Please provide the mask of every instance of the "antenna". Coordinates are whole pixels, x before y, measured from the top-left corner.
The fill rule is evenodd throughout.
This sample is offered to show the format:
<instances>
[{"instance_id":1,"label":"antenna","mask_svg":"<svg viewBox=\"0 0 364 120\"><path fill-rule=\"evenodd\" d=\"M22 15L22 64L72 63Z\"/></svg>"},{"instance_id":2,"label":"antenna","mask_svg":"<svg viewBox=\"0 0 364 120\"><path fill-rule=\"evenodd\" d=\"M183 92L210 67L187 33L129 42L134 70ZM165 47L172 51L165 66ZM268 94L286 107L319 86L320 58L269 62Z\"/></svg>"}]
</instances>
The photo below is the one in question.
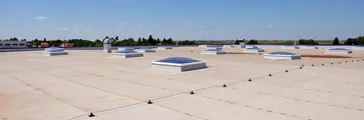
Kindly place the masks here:
<instances>
[{"instance_id":1,"label":"antenna","mask_svg":"<svg viewBox=\"0 0 364 120\"><path fill-rule=\"evenodd\" d=\"M299 40L300 36L297 36L297 38L294 42L294 46L297 46L297 41Z\"/></svg>"}]
</instances>

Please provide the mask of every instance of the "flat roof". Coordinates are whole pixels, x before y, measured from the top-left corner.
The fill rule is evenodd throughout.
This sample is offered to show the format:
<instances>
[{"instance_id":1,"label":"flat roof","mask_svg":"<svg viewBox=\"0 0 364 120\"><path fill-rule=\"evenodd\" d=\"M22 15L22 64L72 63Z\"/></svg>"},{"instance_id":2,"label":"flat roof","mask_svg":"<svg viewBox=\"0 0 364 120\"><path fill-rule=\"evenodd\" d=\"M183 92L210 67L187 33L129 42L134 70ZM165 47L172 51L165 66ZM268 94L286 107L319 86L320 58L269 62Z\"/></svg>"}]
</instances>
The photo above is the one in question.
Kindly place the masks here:
<instances>
[{"instance_id":1,"label":"flat roof","mask_svg":"<svg viewBox=\"0 0 364 120\"><path fill-rule=\"evenodd\" d=\"M288 61L280 60L276 61L263 59L263 55L249 54L229 54L222 56L209 56L199 54L205 48L193 47L177 47L170 51L158 50L156 54L147 54L143 57L128 59L112 59L111 54L107 54L100 50L65 50L70 54L66 56L43 56L43 51L8 52L1 53L0 72L0 119L6 119L11 120L15 119L78 120L89 120L88 114L92 112L97 120L113 120L117 119L138 120L202 120L206 119L221 120L228 119L273 120L298 120L303 119L320 120L356 120L364 118L364 63L363 59L364 51L355 51L349 55L354 58L310 58L304 57L300 60ZM178 73L170 72L151 68L150 62L172 56L178 56L191 58L207 62L208 68L204 69ZM268 53L278 51L293 52L299 54L325 55L325 50L331 46L325 46L318 49L303 49L283 50L278 46L259 46ZM223 48L228 52L243 52L242 48ZM154 104L147 104L150 99ZM195 94L189 94L193 90ZM304 65L303 69L298 68Z\"/></svg>"}]
</instances>

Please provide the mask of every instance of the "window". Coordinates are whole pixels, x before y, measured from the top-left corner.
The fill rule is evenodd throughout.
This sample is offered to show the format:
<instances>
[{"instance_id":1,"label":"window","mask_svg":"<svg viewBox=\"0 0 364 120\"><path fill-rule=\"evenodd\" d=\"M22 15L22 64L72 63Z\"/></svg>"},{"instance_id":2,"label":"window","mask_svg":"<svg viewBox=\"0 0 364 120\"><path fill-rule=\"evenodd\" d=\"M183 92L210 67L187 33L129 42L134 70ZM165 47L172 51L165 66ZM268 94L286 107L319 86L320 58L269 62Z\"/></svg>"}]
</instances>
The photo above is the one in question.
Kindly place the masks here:
<instances>
[{"instance_id":1,"label":"window","mask_svg":"<svg viewBox=\"0 0 364 120\"><path fill-rule=\"evenodd\" d=\"M25 44L18 44L21 46L25 46Z\"/></svg>"},{"instance_id":2,"label":"window","mask_svg":"<svg viewBox=\"0 0 364 120\"><path fill-rule=\"evenodd\" d=\"M3 44L0 44L0 46L3 46Z\"/></svg>"},{"instance_id":3,"label":"window","mask_svg":"<svg viewBox=\"0 0 364 120\"><path fill-rule=\"evenodd\" d=\"M10 44L5 44L5 46L10 46Z\"/></svg>"},{"instance_id":4,"label":"window","mask_svg":"<svg viewBox=\"0 0 364 120\"><path fill-rule=\"evenodd\" d=\"M18 44L12 44L12 46L18 46Z\"/></svg>"}]
</instances>

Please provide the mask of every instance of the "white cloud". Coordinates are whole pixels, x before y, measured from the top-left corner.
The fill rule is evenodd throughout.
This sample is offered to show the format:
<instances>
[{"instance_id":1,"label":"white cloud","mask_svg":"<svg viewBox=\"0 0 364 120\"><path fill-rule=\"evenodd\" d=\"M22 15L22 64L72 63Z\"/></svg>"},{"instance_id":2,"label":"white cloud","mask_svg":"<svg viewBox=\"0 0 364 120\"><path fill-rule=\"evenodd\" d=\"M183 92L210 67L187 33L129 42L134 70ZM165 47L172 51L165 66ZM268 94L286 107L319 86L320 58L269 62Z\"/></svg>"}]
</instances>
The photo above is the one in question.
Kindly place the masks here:
<instances>
[{"instance_id":1,"label":"white cloud","mask_svg":"<svg viewBox=\"0 0 364 120\"><path fill-rule=\"evenodd\" d=\"M84 31L86 32L90 32L94 30L91 28L85 28Z\"/></svg>"},{"instance_id":2,"label":"white cloud","mask_svg":"<svg viewBox=\"0 0 364 120\"><path fill-rule=\"evenodd\" d=\"M188 27L189 26L193 25L191 23L187 23Z\"/></svg>"},{"instance_id":3,"label":"white cloud","mask_svg":"<svg viewBox=\"0 0 364 120\"><path fill-rule=\"evenodd\" d=\"M55 30L60 31L68 31L70 29L66 28L58 28Z\"/></svg>"},{"instance_id":4,"label":"white cloud","mask_svg":"<svg viewBox=\"0 0 364 120\"><path fill-rule=\"evenodd\" d=\"M48 19L44 16L36 16L35 19L40 20Z\"/></svg>"},{"instance_id":5,"label":"white cloud","mask_svg":"<svg viewBox=\"0 0 364 120\"><path fill-rule=\"evenodd\" d=\"M269 23L268 28L272 28L277 25L270 24Z\"/></svg>"},{"instance_id":6,"label":"white cloud","mask_svg":"<svg viewBox=\"0 0 364 120\"><path fill-rule=\"evenodd\" d=\"M198 25L199 28L203 28L205 26L202 25Z\"/></svg>"},{"instance_id":7,"label":"white cloud","mask_svg":"<svg viewBox=\"0 0 364 120\"><path fill-rule=\"evenodd\" d=\"M144 26L141 24L137 24L138 27Z\"/></svg>"}]
</instances>

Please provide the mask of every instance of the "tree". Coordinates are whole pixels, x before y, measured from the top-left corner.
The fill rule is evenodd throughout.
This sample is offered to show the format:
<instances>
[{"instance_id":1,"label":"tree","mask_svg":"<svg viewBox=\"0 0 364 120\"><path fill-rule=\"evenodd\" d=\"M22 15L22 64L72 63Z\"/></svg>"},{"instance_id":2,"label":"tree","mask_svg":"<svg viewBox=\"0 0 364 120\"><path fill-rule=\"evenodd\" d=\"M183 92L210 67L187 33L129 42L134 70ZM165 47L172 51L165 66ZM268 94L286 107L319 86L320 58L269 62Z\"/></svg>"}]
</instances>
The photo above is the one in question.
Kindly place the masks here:
<instances>
[{"instance_id":1,"label":"tree","mask_svg":"<svg viewBox=\"0 0 364 120\"><path fill-rule=\"evenodd\" d=\"M163 45L167 44L167 40L164 38L163 37L162 43Z\"/></svg>"},{"instance_id":2,"label":"tree","mask_svg":"<svg viewBox=\"0 0 364 120\"><path fill-rule=\"evenodd\" d=\"M18 41L18 38L14 37L15 38L10 38L9 41Z\"/></svg>"},{"instance_id":3,"label":"tree","mask_svg":"<svg viewBox=\"0 0 364 120\"><path fill-rule=\"evenodd\" d=\"M33 41L33 45L37 47L38 47L40 43L38 39L36 39Z\"/></svg>"},{"instance_id":4,"label":"tree","mask_svg":"<svg viewBox=\"0 0 364 120\"><path fill-rule=\"evenodd\" d=\"M335 45L339 45L340 43L339 44L339 40L336 36L335 39L334 39L332 44Z\"/></svg>"},{"instance_id":5,"label":"tree","mask_svg":"<svg viewBox=\"0 0 364 120\"><path fill-rule=\"evenodd\" d=\"M72 39L67 42L72 43L74 43L74 46L79 47L84 46L82 47L86 47L90 46L91 42L92 44L93 42L89 40L76 39Z\"/></svg>"},{"instance_id":6,"label":"tree","mask_svg":"<svg viewBox=\"0 0 364 120\"><path fill-rule=\"evenodd\" d=\"M360 36L356 38L348 38L345 42L344 44L347 45L364 45L364 36Z\"/></svg>"},{"instance_id":7,"label":"tree","mask_svg":"<svg viewBox=\"0 0 364 120\"><path fill-rule=\"evenodd\" d=\"M101 40L97 39L96 41L95 39L94 46L92 45L89 46L93 47L99 47L103 46L103 42Z\"/></svg>"},{"instance_id":8,"label":"tree","mask_svg":"<svg viewBox=\"0 0 364 120\"><path fill-rule=\"evenodd\" d=\"M258 41L253 39L251 40L250 40L246 43L249 44L258 44Z\"/></svg>"},{"instance_id":9,"label":"tree","mask_svg":"<svg viewBox=\"0 0 364 120\"><path fill-rule=\"evenodd\" d=\"M140 45L149 45L148 41L144 38L142 38L142 44Z\"/></svg>"},{"instance_id":10,"label":"tree","mask_svg":"<svg viewBox=\"0 0 364 120\"><path fill-rule=\"evenodd\" d=\"M172 38L168 38L167 41L168 44L174 44Z\"/></svg>"},{"instance_id":11,"label":"tree","mask_svg":"<svg viewBox=\"0 0 364 120\"><path fill-rule=\"evenodd\" d=\"M119 39L118 35L117 37L116 35L115 40L118 41Z\"/></svg>"},{"instance_id":12,"label":"tree","mask_svg":"<svg viewBox=\"0 0 364 120\"><path fill-rule=\"evenodd\" d=\"M142 41L140 37L139 37L137 41L137 45L142 45Z\"/></svg>"},{"instance_id":13,"label":"tree","mask_svg":"<svg viewBox=\"0 0 364 120\"><path fill-rule=\"evenodd\" d=\"M56 46L60 46L62 44L62 40L58 39L55 41L54 42L55 47Z\"/></svg>"},{"instance_id":14,"label":"tree","mask_svg":"<svg viewBox=\"0 0 364 120\"><path fill-rule=\"evenodd\" d=\"M43 42L46 42L47 41L45 37L43 40Z\"/></svg>"},{"instance_id":15,"label":"tree","mask_svg":"<svg viewBox=\"0 0 364 120\"><path fill-rule=\"evenodd\" d=\"M240 44L238 39L237 41L236 39L235 44Z\"/></svg>"},{"instance_id":16,"label":"tree","mask_svg":"<svg viewBox=\"0 0 364 120\"><path fill-rule=\"evenodd\" d=\"M178 45L193 45L198 44L194 41L190 41L186 40L184 41L180 41L179 40Z\"/></svg>"},{"instance_id":17,"label":"tree","mask_svg":"<svg viewBox=\"0 0 364 120\"><path fill-rule=\"evenodd\" d=\"M95 43L91 43L90 42L89 47L95 47L97 45Z\"/></svg>"},{"instance_id":18,"label":"tree","mask_svg":"<svg viewBox=\"0 0 364 120\"><path fill-rule=\"evenodd\" d=\"M156 43L159 44L161 43L160 39L158 38L157 37Z\"/></svg>"},{"instance_id":19,"label":"tree","mask_svg":"<svg viewBox=\"0 0 364 120\"><path fill-rule=\"evenodd\" d=\"M360 45L364 45L364 36L361 36L357 37L357 39L358 43L356 44Z\"/></svg>"},{"instance_id":20,"label":"tree","mask_svg":"<svg viewBox=\"0 0 364 120\"><path fill-rule=\"evenodd\" d=\"M135 45L135 42L133 38L127 38L129 39L124 39L121 44L124 45L128 46Z\"/></svg>"},{"instance_id":21,"label":"tree","mask_svg":"<svg viewBox=\"0 0 364 120\"><path fill-rule=\"evenodd\" d=\"M149 36L148 40L147 40L150 45L156 45L157 42L156 41L152 36L153 35L149 35Z\"/></svg>"},{"instance_id":22,"label":"tree","mask_svg":"<svg viewBox=\"0 0 364 120\"><path fill-rule=\"evenodd\" d=\"M307 39L309 40L304 39L300 39L299 41L298 39L298 44L305 45L316 45L319 43L317 42L312 39Z\"/></svg>"}]
</instances>

